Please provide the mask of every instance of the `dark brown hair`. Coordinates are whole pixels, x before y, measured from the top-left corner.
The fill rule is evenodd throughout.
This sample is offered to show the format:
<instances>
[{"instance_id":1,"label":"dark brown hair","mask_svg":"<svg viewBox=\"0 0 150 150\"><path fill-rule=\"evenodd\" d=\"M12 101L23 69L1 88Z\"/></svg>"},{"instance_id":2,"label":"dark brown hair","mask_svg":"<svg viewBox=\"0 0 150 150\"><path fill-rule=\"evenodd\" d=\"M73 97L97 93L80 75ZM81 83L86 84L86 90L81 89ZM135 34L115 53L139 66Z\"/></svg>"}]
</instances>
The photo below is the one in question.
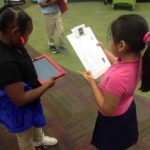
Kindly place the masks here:
<instances>
[{"instance_id":1,"label":"dark brown hair","mask_svg":"<svg viewBox=\"0 0 150 150\"><path fill-rule=\"evenodd\" d=\"M114 21L112 23L110 27L111 32L113 37L113 39L116 44L123 40L126 42L129 48L129 50L139 53L143 50L145 49L145 52L143 56L142 63L142 72L141 81L141 85L140 89L145 92L149 91L150 89L150 43L147 44L147 46L144 42L143 39L145 35L149 30L148 25L146 21L142 16L135 14L130 14L126 15L123 15L118 18ZM145 48L146 45L146 49Z\"/></svg>"}]
</instances>

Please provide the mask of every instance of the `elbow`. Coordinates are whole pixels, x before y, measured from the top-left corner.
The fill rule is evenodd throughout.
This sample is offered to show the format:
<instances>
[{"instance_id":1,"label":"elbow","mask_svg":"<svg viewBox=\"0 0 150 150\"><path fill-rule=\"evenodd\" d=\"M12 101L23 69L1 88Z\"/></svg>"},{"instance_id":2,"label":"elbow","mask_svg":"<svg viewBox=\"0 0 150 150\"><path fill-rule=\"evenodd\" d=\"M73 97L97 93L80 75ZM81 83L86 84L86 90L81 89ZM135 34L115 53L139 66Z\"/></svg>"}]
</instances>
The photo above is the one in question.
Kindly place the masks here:
<instances>
[{"instance_id":1,"label":"elbow","mask_svg":"<svg viewBox=\"0 0 150 150\"><path fill-rule=\"evenodd\" d=\"M106 105L101 105L103 106L99 107L101 111L105 116L112 117L114 114L116 110L116 107L114 107Z\"/></svg>"},{"instance_id":2,"label":"elbow","mask_svg":"<svg viewBox=\"0 0 150 150\"><path fill-rule=\"evenodd\" d=\"M115 112L107 109L103 109L102 111L105 116L112 117L114 113Z\"/></svg>"},{"instance_id":3,"label":"elbow","mask_svg":"<svg viewBox=\"0 0 150 150\"><path fill-rule=\"evenodd\" d=\"M18 100L13 100L13 102L16 106L17 107L21 107L25 105L24 100L22 99L16 99Z\"/></svg>"},{"instance_id":4,"label":"elbow","mask_svg":"<svg viewBox=\"0 0 150 150\"><path fill-rule=\"evenodd\" d=\"M113 115L113 113L105 112L105 114L104 112L105 116L112 117Z\"/></svg>"}]
</instances>

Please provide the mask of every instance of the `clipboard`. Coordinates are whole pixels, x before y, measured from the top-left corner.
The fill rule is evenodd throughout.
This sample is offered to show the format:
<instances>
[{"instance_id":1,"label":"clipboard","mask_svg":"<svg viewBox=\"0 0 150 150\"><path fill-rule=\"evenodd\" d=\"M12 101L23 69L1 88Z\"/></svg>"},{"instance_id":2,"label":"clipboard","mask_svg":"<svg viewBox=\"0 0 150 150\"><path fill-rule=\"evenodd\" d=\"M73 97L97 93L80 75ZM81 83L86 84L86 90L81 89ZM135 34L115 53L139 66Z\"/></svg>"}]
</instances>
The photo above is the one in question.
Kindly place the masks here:
<instances>
[{"instance_id":1,"label":"clipboard","mask_svg":"<svg viewBox=\"0 0 150 150\"><path fill-rule=\"evenodd\" d=\"M91 28L90 27L86 27L83 23L82 25L77 26L71 29L72 33L68 35L67 34L67 38L71 44L73 48L80 60L86 71L90 71L92 75L93 78L96 79L101 76L101 75L105 73L105 72L111 65L107 57L104 52L100 46L97 46L98 41L95 36Z\"/></svg>"},{"instance_id":2,"label":"clipboard","mask_svg":"<svg viewBox=\"0 0 150 150\"><path fill-rule=\"evenodd\" d=\"M53 76L56 80L57 79L65 75L66 73L66 71L62 68L53 60L47 55L42 55L38 56L33 59L33 63L38 76L39 81L42 85L48 78L53 78Z\"/></svg>"}]
</instances>

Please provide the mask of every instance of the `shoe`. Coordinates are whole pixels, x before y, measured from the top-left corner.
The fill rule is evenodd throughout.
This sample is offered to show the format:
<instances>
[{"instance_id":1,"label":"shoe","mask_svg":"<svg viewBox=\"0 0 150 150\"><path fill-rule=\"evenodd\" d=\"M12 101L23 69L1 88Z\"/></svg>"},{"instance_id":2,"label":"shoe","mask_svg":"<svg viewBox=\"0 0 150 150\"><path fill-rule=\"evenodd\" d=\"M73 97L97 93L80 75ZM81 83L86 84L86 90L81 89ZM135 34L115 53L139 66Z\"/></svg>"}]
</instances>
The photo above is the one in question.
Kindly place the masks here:
<instances>
[{"instance_id":1,"label":"shoe","mask_svg":"<svg viewBox=\"0 0 150 150\"><path fill-rule=\"evenodd\" d=\"M60 52L65 53L67 52L67 49L63 46L61 46L58 48Z\"/></svg>"},{"instance_id":2,"label":"shoe","mask_svg":"<svg viewBox=\"0 0 150 150\"><path fill-rule=\"evenodd\" d=\"M43 133L43 138L42 141L38 142L33 142L33 144L35 147L40 146L44 146L44 147L56 145L58 142L59 141L55 138L47 136L46 135L45 137Z\"/></svg>"},{"instance_id":3,"label":"shoe","mask_svg":"<svg viewBox=\"0 0 150 150\"><path fill-rule=\"evenodd\" d=\"M50 49L51 53L55 54L58 53L58 48L57 50L56 46L50 46Z\"/></svg>"}]
</instances>

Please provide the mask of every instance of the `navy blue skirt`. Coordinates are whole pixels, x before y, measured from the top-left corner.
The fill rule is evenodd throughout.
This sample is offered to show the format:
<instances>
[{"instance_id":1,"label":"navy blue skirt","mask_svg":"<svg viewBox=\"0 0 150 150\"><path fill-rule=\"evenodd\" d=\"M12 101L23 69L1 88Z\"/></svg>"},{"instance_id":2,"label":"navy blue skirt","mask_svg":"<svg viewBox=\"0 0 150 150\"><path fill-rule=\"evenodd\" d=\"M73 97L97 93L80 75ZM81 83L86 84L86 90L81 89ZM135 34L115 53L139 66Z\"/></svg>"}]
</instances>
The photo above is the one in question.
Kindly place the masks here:
<instances>
[{"instance_id":1,"label":"navy blue skirt","mask_svg":"<svg viewBox=\"0 0 150 150\"><path fill-rule=\"evenodd\" d=\"M130 106L128 110L122 115L114 117L107 117L98 112L98 114L92 139L91 143L99 150L124 150L135 144L137 142L139 133L138 132L137 119L136 115L136 111L135 102L133 101Z\"/></svg>"}]
</instances>

